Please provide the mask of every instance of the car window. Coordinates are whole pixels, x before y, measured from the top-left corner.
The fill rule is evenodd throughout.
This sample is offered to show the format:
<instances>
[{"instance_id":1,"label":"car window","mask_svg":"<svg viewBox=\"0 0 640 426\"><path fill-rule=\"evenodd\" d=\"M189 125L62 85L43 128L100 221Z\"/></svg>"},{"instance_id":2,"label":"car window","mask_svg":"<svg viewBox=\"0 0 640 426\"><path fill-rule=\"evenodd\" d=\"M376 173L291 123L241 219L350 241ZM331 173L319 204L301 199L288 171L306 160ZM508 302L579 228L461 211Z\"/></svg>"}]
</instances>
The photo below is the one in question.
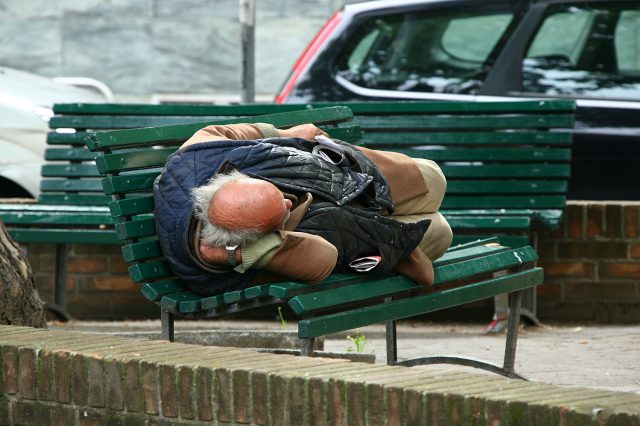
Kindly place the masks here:
<instances>
[{"instance_id":1,"label":"car window","mask_svg":"<svg viewBox=\"0 0 640 426\"><path fill-rule=\"evenodd\" d=\"M549 8L544 21L534 38L523 61L523 91L529 93L539 93L556 96L561 95L613 99L640 99L640 13L640 2L609 2L605 3L578 3L558 5Z\"/></svg>"},{"instance_id":2,"label":"car window","mask_svg":"<svg viewBox=\"0 0 640 426\"><path fill-rule=\"evenodd\" d=\"M512 13L508 11L476 14L468 10L462 12L446 13L408 13L372 18L360 25L347 42L337 61L337 73L349 81L362 87L387 90L431 92L474 93L479 89L486 69L486 64L493 49L499 41L512 20Z\"/></svg>"}]
</instances>

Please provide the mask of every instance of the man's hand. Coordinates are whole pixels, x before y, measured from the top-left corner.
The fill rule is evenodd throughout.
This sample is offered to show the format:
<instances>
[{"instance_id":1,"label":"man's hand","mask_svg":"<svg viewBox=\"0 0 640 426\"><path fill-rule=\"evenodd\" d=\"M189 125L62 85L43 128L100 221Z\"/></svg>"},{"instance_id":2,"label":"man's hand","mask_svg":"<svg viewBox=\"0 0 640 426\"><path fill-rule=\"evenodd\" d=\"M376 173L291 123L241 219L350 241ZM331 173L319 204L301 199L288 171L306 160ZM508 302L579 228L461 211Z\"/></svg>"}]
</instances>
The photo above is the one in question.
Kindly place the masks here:
<instances>
[{"instance_id":1,"label":"man's hand","mask_svg":"<svg viewBox=\"0 0 640 426\"><path fill-rule=\"evenodd\" d=\"M301 138L309 140L314 140L315 136L319 135L328 136L328 134L314 125L312 124L304 124L285 129L280 129L279 132L281 137L294 137Z\"/></svg>"}]
</instances>

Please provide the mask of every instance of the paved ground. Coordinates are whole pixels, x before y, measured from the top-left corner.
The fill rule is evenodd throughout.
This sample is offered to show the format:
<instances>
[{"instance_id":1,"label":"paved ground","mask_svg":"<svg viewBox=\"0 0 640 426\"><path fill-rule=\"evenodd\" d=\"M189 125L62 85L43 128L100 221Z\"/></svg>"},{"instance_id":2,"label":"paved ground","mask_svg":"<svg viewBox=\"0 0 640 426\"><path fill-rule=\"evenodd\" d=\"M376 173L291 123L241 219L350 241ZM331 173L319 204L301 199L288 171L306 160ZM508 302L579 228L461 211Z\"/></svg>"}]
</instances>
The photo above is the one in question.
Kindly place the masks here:
<instances>
[{"instance_id":1,"label":"paved ground","mask_svg":"<svg viewBox=\"0 0 640 426\"><path fill-rule=\"evenodd\" d=\"M543 327L526 327L521 329L516 360L516 371L532 380L567 386L577 386L640 393L640 325L609 326L608 325L547 325ZM449 355L468 356L501 364L504 350L504 335L482 335L483 324L404 323L398 327L399 359L433 355ZM282 329L279 322L208 321L204 322L176 322L176 331L189 330L236 329L249 330ZM139 323L90 323L50 324L52 328L100 331L159 330L159 323L154 321ZM369 326L358 331L365 336L364 352L376 354L376 362L382 363L386 362L386 355L383 326ZM332 352L344 352L356 346L343 333L326 339L325 350ZM455 366L430 365L413 368L442 369L464 371L478 370ZM295 325L289 324L288 329L295 330Z\"/></svg>"}]
</instances>

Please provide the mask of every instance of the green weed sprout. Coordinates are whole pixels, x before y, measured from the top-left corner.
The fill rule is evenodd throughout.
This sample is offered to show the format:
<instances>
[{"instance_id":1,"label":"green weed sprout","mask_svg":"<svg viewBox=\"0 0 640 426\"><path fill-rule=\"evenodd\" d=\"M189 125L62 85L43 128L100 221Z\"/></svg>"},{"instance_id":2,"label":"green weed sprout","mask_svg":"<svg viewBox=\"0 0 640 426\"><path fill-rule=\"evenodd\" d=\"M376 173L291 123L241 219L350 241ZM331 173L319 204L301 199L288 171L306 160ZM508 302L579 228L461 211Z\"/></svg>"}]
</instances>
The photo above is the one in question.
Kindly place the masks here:
<instances>
[{"instance_id":1,"label":"green weed sprout","mask_svg":"<svg viewBox=\"0 0 640 426\"><path fill-rule=\"evenodd\" d=\"M280 306L277 307L278 314L282 327L282 329L286 329L287 327L287 322L284 317L282 311L282 307Z\"/></svg>"},{"instance_id":2,"label":"green weed sprout","mask_svg":"<svg viewBox=\"0 0 640 426\"><path fill-rule=\"evenodd\" d=\"M354 336L347 335L346 338L354 343L356 347L356 352L361 353L363 353L366 342L366 337L362 334L360 334L359 330L356 330ZM353 352L353 349L354 348L350 347L346 350L349 352Z\"/></svg>"}]
</instances>

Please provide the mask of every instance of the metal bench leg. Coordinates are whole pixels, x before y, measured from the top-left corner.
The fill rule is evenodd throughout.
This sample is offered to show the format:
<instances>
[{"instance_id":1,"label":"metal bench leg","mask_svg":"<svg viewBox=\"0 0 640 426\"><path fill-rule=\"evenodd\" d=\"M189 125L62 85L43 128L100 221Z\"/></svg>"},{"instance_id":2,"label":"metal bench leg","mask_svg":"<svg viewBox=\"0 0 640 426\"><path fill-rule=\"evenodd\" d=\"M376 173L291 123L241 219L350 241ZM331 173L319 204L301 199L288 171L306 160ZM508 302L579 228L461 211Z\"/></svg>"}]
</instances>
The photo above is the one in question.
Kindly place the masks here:
<instances>
[{"instance_id":1,"label":"metal bench leg","mask_svg":"<svg viewBox=\"0 0 640 426\"><path fill-rule=\"evenodd\" d=\"M174 315L170 312L162 308L161 309L161 338L168 341L173 342L174 340Z\"/></svg>"},{"instance_id":2,"label":"metal bench leg","mask_svg":"<svg viewBox=\"0 0 640 426\"><path fill-rule=\"evenodd\" d=\"M69 244L64 243L55 245L55 260L54 283L54 304L45 304L44 308L52 313L61 321L69 321L71 317L67 310L67 294L68 260Z\"/></svg>"},{"instance_id":3,"label":"metal bench leg","mask_svg":"<svg viewBox=\"0 0 640 426\"><path fill-rule=\"evenodd\" d=\"M304 356L313 356L314 350L314 348L315 338L302 338L301 341L301 355Z\"/></svg>"},{"instance_id":4,"label":"metal bench leg","mask_svg":"<svg viewBox=\"0 0 640 426\"><path fill-rule=\"evenodd\" d=\"M510 294L510 307L508 323L508 329L507 333L505 351L503 368L507 376L512 377L512 376L521 377L514 373L516 349L518 335L520 322L520 310L522 302L524 290L520 290Z\"/></svg>"},{"instance_id":5,"label":"metal bench leg","mask_svg":"<svg viewBox=\"0 0 640 426\"><path fill-rule=\"evenodd\" d=\"M397 328L395 320L391 320L386 322L386 342L387 364L390 365L395 365L397 362ZM385 302L391 302L393 298L385 298Z\"/></svg>"}]
</instances>

